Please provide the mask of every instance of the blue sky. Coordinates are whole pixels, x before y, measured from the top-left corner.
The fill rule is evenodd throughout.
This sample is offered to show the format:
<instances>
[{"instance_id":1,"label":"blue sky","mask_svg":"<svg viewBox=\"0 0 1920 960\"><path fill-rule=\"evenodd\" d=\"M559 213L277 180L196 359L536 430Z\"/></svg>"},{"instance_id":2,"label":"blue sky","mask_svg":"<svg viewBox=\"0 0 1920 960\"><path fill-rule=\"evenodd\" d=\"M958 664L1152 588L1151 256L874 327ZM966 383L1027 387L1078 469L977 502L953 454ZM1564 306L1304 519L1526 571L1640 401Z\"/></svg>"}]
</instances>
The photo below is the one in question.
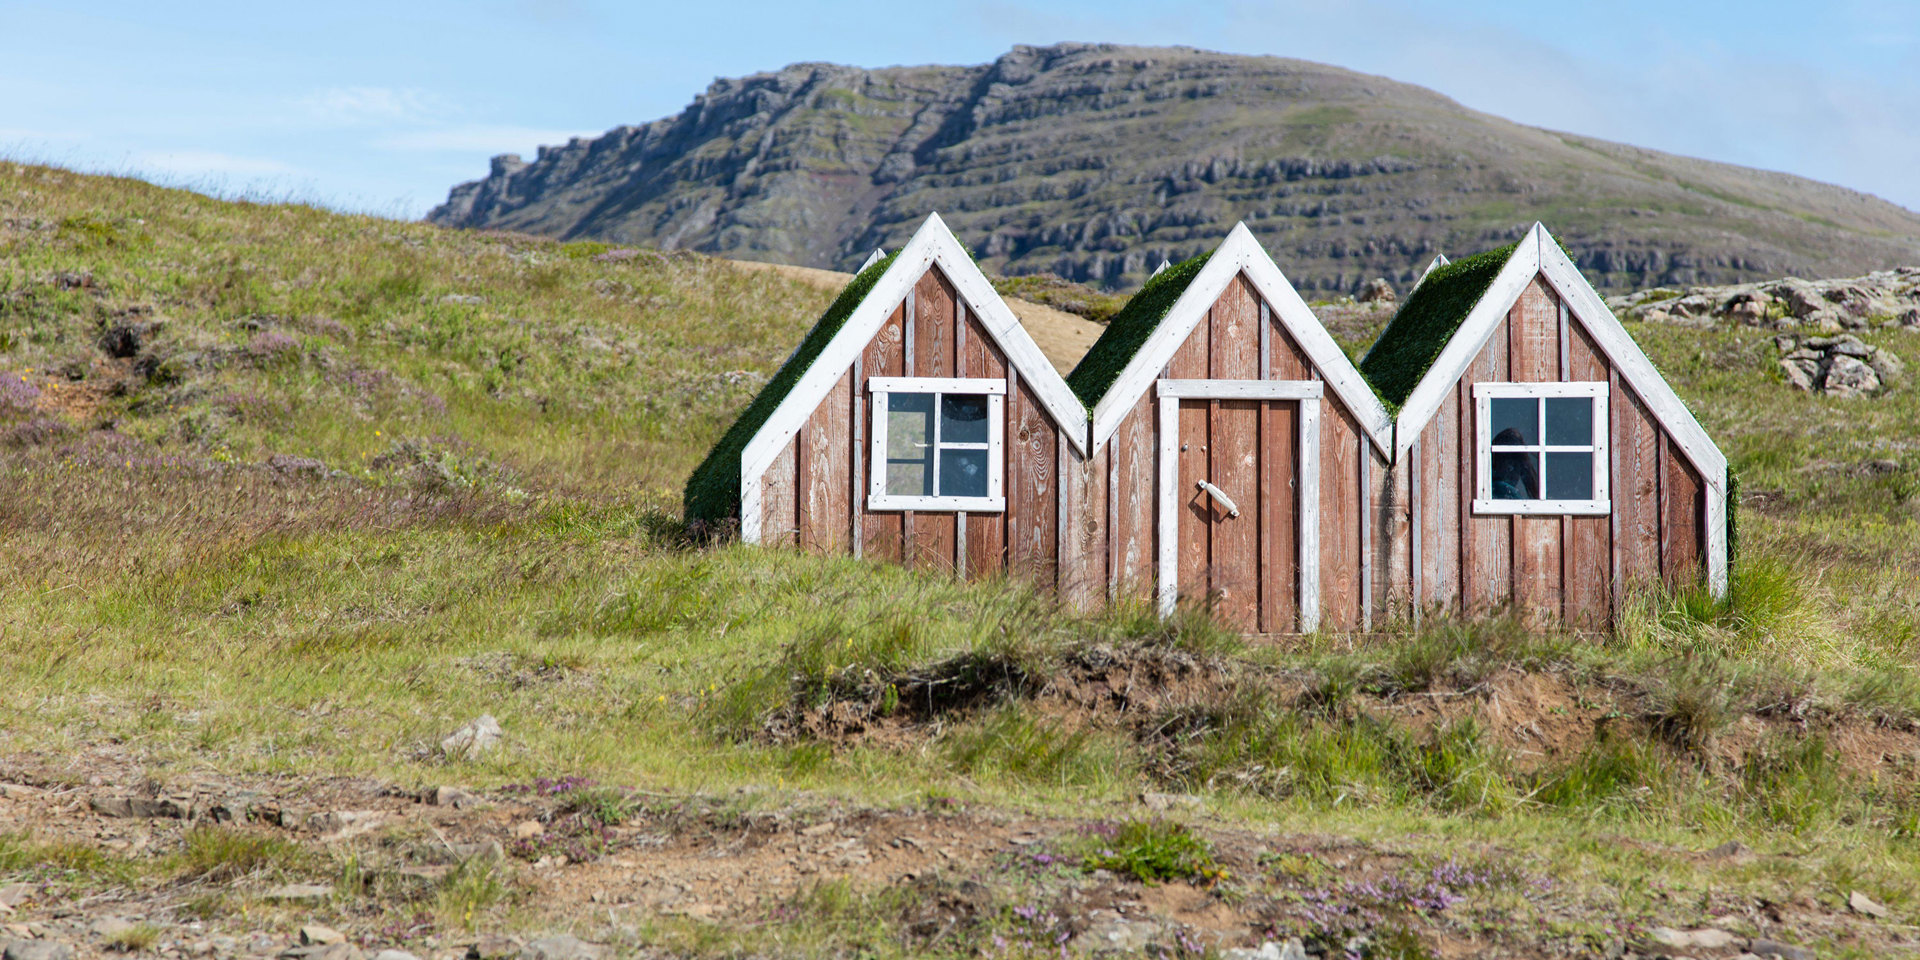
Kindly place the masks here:
<instances>
[{"instance_id":1,"label":"blue sky","mask_svg":"<svg viewBox=\"0 0 1920 960\"><path fill-rule=\"evenodd\" d=\"M1830 2L1425 2L1421 0L1219 0L1195 5L1127 0L764 3L755 1L606 4L589 0L390 0L380 3L102 2L0 3L0 155L139 176L231 194L284 197L399 216L420 216L454 184L484 175L489 157L676 113L711 81L812 59L866 65L987 62L1013 45L1075 40L1178 45L1316 60L1434 88L1472 107L1526 123L1836 182L1920 210L1920 0L1834 0Z\"/></svg>"}]
</instances>

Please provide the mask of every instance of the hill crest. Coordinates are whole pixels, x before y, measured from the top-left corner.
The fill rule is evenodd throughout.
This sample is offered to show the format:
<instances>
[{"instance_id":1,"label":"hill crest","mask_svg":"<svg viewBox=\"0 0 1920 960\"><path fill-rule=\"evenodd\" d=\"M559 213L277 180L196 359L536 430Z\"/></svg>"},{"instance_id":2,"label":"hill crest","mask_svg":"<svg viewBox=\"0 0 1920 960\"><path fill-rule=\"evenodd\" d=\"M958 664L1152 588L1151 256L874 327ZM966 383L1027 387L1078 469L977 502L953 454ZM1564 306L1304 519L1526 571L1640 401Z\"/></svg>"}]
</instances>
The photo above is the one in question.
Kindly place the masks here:
<instances>
[{"instance_id":1,"label":"hill crest","mask_svg":"<svg viewBox=\"0 0 1920 960\"><path fill-rule=\"evenodd\" d=\"M1469 109L1431 90L1320 63L1174 48L1070 43L1016 48L986 65L861 68L813 62L714 83L678 115L541 150L531 163L510 155L495 158L489 177L458 186L427 218L436 223L691 249L730 257L846 270L876 247L896 247L929 210L939 210L992 273L1049 273L1117 289L1137 285L1156 264L1207 250L1244 219L1302 289L1346 293L1376 275L1405 284L1436 253L1467 254L1509 242L1535 220L1547 222L1601 286L1613 288L1731 282L1783 275L1836 276L1920 262L1920 214L1840 186L1529 127Z\"/></svg>"}]
</instances>

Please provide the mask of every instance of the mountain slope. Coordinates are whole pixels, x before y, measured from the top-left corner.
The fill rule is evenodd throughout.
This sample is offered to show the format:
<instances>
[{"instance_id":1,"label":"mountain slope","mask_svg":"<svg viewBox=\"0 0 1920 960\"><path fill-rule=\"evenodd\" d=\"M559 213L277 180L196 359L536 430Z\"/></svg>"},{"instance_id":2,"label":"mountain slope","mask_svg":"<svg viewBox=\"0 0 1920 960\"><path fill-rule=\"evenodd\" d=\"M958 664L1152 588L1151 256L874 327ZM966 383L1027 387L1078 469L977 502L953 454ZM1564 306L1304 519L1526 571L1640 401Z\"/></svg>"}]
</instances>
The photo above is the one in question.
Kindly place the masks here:
<instances>
[{"instance_id":1,"label":"mountain slope","mask_svg":"<svg viewBox=\"0 0 1920 960\"><path fill-rule=\"evenodd\" d=\"M809 266L851 269L875 246L897 246L928 210L940 211L993 272L1044 272L1115 287L1137 284L1159 261L1200 253L1244 217L1303 289L1345 291L1376 275L1405 284L1436 252L1469 253L1512 239L1535 219L1547 221L1600 283L1611 288L1727 281L1784 275L1849 275L1920 260L1920 215L1859 192L1791 176L1697 160L1524 126L1467 109L1427 89L1305 61L1162 48L1066 44L1017 48L987 66L867 69L812 63L715 83L677 116L542 150L533 163L502 155L484 180L459 185L429 219L444 225L511 229L568 238L590 237Z\"/></svg>"}]
</instances>

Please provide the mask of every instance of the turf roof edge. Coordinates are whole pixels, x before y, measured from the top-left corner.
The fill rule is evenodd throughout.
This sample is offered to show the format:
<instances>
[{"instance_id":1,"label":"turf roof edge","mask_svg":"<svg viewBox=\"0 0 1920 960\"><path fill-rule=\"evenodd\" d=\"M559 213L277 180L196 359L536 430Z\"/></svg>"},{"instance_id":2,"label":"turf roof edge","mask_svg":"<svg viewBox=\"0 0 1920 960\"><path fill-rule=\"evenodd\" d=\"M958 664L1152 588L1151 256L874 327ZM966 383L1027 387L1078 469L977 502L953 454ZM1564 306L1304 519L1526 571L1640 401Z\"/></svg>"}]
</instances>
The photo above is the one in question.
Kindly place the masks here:
<instances>
[{"instance_id":1,"label":"turf roof edge","mask_svg":"<svg viewBox=\"0 0 1920 960\"><path fill-rule=\"evenodd\" d=\"M1429 272L1396 314L1358 366L1362 374L1384 403L1396 411L1417 387L1518 248L1518 242L1448 263Z\"/></svg>"},{"instance_id":2,"label":"turf roof edge","mask_svg":"<svg viewBox=\"0 0 1920 960\"><path fill-rule=\"evenodd\" d=\"M1186 291L1212 256L1211 251L1168 267L1149 279L1108 322L1106 329L1067 377L1067 382L1091 416L1092 411L1165 318L1170 309Z\"/></svg>"},{"instance_id":3,"label":"turf roof edge","mask_svg":"<svg viewBox=\"0 0 1920 960\"><path fill-rule=\"evenodd\" d=\"M741 494L740 485L741 458L746 447L797 384L898 256L898 251L866 267L849 282L812 327L792 356L785 362L717 442L689 478L683 492L684 520L714 525L739 515Z\"/></svg>"}]
</instances>

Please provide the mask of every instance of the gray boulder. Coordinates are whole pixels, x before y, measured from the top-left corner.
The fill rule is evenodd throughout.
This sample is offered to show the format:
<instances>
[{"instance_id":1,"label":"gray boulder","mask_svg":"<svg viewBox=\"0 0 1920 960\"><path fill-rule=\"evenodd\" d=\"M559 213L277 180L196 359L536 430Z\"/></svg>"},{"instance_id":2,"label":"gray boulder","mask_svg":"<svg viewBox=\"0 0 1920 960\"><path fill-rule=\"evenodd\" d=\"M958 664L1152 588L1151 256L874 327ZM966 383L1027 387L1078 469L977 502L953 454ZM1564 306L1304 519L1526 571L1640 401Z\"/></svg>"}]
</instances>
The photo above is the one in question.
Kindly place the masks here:
<instances>
[{"instance_id":1,"label":"gray boulder","mask_svg":"<svg viewBox=\"0 0 1920 960\"><path fill-rule=\"evenodd\" d=\"M73 950L68 944L50 940L16 940L7 943L0 953L4 960L73 960Z\"/></svg>"},{"instance_id":2,"label":"gray boulder","mask_svg":"<svg viewBox=\"0 0 1920 960\"><path fill-rule=\"evenodd\" d=\"M1844 398L1858 397L1878 391L1882 385L1878 376L1870 365L1850 355L1834 355L1828 362L1823 372L1821 386L1822 392L1829 396Z\"/></svg>"}]
</instances>

